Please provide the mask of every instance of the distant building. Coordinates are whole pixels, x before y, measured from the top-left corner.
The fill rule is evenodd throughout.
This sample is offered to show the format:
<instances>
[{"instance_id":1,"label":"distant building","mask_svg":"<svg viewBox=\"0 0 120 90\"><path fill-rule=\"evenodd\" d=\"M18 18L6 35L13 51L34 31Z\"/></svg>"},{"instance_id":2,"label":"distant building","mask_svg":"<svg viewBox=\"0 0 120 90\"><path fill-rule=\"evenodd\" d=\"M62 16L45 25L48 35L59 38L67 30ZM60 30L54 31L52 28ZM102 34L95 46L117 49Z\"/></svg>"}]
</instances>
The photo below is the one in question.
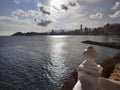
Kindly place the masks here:
<instances>
[{"instance_id":1,"label":"distant building","mask_svg":"<svg viewBox=\"0 0 120 90\"><path fill-rule=\"evenodd\" d=\"M75 33L76 35L80 35L81 32L80 29L75 29Z\"/></svg>"},{"instance_id":2,"label":"distant building","mask_svg":"<svg viewBox=\"0 0 120 90\"><path fill-rule=\"evenodd\" d=\"M80 27L81 33L83 29L83 25L81 23Z\"/></svg>"},{"instance_id":3,"label":"distant building","mask_svg":"<svg viewBox=\"0 0 120 90\"><path fill-rule=\"evenodd\" d=\"M109 23L107 24L103 27L104 31L105 34L108 35L114 35L112 34L116 35L120 35L120 24L112 24L110 25Z\"/></svg>"},{"instance_id":4,"label":"distant building","mask_svg":"<svg viewBox=\"0 0 120 90\"><path fill-rule=\"evenodd\" d=\"M85 34L89 33L88 32L88 28L86 26L85 28Z\"/></svg>"},{"instance_id":5,"label":"distant building","mask_svg":"<svg viewBox=\"0 0 120 90\"><path fill-rule=\"evenodd\" d=\"M64 34L64 30L62 30L62 34Z\"/></svg>"}]
</instances>

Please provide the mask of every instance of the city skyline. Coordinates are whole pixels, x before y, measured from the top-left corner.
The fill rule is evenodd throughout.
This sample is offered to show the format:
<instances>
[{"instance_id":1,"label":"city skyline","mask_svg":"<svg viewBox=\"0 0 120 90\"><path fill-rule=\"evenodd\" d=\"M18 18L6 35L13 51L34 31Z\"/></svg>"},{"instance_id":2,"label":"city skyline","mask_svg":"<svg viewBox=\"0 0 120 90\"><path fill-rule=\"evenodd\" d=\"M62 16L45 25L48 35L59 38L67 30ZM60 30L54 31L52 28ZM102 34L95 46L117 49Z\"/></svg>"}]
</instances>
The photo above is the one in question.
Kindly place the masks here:
<instances>
[{"instance_id":1,"label":"city skyline","mask_svg":"<svg viewBox=\"0 0 120 90\"><path fill-rule=\"evenodd\" d=\"M70 30L63 30L65 29L60 30L56 30L52 29L51 31L47 32L24 32L26 33L20 32L16 32L11 35L12 36L32 36L43 35L41 36L46 35L120 35L120 22L119 24L115 23L117 24L110 24L108 23L102 27L95 28L91 28L84 26L83 27L82 23L78 29Z\"/></svg>"},{"instance_id":2,"label":"city skyline","mask_svg":"<svg viewBox=\"0 0 120 90\"><path fill-rule=\"evenodd\" d=\"M102 26L106 24L107 23L120 23L120 0L108 0L110 1L102 0L1 0L0 7L0 35L10 35L16 32L47 32L53 29L56 30L63 30L61 29L67 30L71 30L76 29L80 27L80 24L82 24L88 27L93 28Z\"/></svg>"}]
</instances>

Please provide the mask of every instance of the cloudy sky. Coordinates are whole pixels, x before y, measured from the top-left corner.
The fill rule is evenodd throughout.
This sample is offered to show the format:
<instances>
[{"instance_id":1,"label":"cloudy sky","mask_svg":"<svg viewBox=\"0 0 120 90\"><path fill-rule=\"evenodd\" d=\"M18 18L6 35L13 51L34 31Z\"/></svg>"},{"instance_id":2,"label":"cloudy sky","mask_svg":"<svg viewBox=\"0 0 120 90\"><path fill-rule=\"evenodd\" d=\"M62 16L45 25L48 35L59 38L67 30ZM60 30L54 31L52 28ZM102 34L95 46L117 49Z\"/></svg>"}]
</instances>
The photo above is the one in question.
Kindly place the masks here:
<instances>
[{"instance_id":1,"label":"cloudy sky","mask_svg":"<svg viewBox=\"0 0 120 90\"><path fill-rule=\"evenodd\" d=\"M120 23L120 0L0 0L0 35L10 35L14 33L19 31L22 32L32 32L30 31L37 32L46 32L52 30L50 29L60 30L58 29L63 29L67 30L79 28L80 24L82 24L85 26L92 28L102 26L107 23Z\"/></svg>"}]
</instances>

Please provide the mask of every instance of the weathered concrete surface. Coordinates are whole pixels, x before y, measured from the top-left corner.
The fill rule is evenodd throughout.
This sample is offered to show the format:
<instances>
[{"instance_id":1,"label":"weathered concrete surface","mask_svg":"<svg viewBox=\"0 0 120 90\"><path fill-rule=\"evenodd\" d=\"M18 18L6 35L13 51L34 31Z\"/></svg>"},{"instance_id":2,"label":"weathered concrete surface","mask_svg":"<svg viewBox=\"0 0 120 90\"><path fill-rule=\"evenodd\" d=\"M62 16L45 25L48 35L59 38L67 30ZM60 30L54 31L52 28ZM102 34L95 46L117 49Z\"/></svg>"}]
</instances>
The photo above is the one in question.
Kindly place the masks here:
<instances>
[{"instance_id":1,"label":"weathered concrete surface","mask_svg":"<svg viewBox=\"0 0 120 90\"><path fill-rule=\"evenodd\" d=\"M79 79L73 89L74 90L97 90L97 82L96 84L97 80L97 77L84 73L80 73L79 75Z\"/></svg>"},{"instance_id":2,"label":"weathered concrete surface","mask_svg":"<svg viewBox=\"0 0 120 90\"><path fill-rule=\"evenodd\" d=\"M120 90L120 81L116 81L105 78L100 77L99 76L98 80L97 84L98 82L97 88L98 86L98 90Z\"/></svg>"}]
</instances>

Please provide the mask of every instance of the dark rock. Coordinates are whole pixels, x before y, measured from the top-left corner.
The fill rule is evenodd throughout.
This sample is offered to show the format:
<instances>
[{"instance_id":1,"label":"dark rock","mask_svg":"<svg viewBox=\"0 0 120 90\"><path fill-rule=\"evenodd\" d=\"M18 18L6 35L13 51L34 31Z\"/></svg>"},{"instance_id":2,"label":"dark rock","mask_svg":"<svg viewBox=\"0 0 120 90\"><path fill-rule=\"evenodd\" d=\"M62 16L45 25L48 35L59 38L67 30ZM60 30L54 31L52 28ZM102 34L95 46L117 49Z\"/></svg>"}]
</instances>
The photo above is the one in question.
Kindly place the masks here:
<instances>
[{"instance_id":1,"label":"dark rock","mask_svg":"<svg viewBox=\"0 0 120 90\"><path fill-rule=\"evenodd\" d=\"M108 47L118 49L120 49L120 44L119 43L111 42L99 42L87 40L86 41L82 41L82 43L84 43L96 45Z\"/></svg>"},{"instance_id":2,"label":"dark rock","mask_svg":"<svg viewBox=\"0 0 120 90\"><path fill-rule=\"evenodd\" d=\"M77 81L78 75L77 71L75 69L73 72L65 81L62 88L58 90L72 90Z\"/></svg>"}]
</instances>

